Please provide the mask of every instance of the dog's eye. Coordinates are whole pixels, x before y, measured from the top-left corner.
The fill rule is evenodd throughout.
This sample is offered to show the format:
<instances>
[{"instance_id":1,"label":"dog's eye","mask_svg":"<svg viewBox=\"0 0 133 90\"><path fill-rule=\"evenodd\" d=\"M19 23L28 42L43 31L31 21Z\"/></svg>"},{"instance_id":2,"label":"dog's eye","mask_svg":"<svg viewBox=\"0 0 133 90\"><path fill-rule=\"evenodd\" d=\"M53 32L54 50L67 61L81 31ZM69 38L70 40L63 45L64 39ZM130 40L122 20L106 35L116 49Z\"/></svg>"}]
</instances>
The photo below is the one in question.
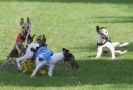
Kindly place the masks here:
<instances>
[{"instance_id":1,"label":"dog's eye","mask_svg":"<svg viewBox=\"0 0 133 90\"><path fill-rule=\"evenodd\" d=\"M25 27L22 27L22 29L25 29Z\"/></svg>"},{"instance_id":2,"label":"dog's eye","mask_svg":"<svg viewBox=\"0 0 133 90\"><path fill-rule=\"evenodd\" d=\"M26 27L29 29L29 26Z\"/></svg>"}]
</instances>

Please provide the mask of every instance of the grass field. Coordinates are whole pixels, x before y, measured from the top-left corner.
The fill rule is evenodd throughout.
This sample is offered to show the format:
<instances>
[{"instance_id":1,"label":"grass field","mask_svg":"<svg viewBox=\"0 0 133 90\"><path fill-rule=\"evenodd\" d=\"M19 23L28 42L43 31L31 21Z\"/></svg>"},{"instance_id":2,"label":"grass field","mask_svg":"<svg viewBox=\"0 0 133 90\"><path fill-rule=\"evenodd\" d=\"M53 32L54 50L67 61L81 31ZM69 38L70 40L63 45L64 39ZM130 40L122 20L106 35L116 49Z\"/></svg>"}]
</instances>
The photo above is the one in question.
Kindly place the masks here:
<instances>
[{"instance_id":1,"label":"grass field","mask_svg":"<svg viewBox=\"0 0 133 90\"><path fill-rule=\"evenodd\" d=\"M132 90L133 88L133 38L133 0L0 0L0 60L1 62L5 60L7 54L12 46L13 46L16 35L20 30L19 22L21 17L27 18L25 17L29 16L32 21L32 25L31 32L32 34L36 33L36 35L45 34L47 38L48 48L56 52L61 52L61 48L63 47L67 48L75 55L76 59L80 66L79 70L75 71L72 71L64 65L59 65L56 67L52 78L45 76L41 76L39 75L34 78L30 78L29 75L24 74L17 72L0 71L0 90L60 90L69 90L67 89L74 90L72 89L83 90ZM119 57L115 60L110 60L110 57L103 57L97 60L94 59L96 52L96 34L95 29L96 25L105 26L108 28L112 41L118 41L123 42L128 41L129 43L128 49L128 53L124 55Z\"/></svg>"}]
</instances>

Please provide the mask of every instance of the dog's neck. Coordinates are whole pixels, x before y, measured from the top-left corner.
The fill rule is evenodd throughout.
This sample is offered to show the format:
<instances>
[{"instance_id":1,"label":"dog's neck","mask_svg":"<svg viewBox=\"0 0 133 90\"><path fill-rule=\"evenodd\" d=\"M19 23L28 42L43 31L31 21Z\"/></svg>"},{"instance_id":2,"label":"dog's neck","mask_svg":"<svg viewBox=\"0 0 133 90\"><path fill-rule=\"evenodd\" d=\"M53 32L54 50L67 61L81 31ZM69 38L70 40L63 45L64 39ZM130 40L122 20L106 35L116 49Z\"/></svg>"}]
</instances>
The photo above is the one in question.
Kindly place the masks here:
<instances>
[{"instance_id":1,"label":"dog's neck","mask_svg":"<svg viewBox=\"0 0 133 90\"><path fill-rule=\"evenodd\" d=\"M98 34L97 41L97 46L99 46L103 45L107 42L111 42L111 40L109 36L108 37L104 35Z\"/></svg>"},{"instance_id":2,"label":"dog's neck","mask_svg":"<svg viewBox=\"0 0 133 90\"><path fill-rule=\"evenodd\" d=\"M97 39L97 43L102 43L106 42L106 39L102 38L100 34L98 34Z\"/></svg>"}]
</instances>

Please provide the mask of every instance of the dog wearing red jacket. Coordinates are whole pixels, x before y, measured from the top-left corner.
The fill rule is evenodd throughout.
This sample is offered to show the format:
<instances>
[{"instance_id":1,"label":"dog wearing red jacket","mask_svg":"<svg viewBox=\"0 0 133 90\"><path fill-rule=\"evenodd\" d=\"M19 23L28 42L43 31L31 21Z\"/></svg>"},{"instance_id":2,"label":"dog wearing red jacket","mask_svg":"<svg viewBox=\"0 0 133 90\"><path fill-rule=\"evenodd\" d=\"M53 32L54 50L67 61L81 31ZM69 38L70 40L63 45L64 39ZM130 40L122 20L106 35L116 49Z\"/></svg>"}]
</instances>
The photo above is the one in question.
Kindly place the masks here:
<instances>
[{"instance_id":1,"label":"dog wearing red jacket","mask_svg":"<svg viewBox=\"0 0 133 90\"><path fill-rule=\"evenodd\" d=\"M13 47L9 53L7 57L6 61L10 61L15 57L19 57L23 55L24 55L25 51L25 48L24 43L27 39L28 41L28 38L32 37L30 36L30 32L31 22L29 17L27 17L27 22L24 22L24 18L21 18L20 23L21 28L21 32L17 34L16 38L15 43L13 46Z\"/></svg>"}]
</instances>

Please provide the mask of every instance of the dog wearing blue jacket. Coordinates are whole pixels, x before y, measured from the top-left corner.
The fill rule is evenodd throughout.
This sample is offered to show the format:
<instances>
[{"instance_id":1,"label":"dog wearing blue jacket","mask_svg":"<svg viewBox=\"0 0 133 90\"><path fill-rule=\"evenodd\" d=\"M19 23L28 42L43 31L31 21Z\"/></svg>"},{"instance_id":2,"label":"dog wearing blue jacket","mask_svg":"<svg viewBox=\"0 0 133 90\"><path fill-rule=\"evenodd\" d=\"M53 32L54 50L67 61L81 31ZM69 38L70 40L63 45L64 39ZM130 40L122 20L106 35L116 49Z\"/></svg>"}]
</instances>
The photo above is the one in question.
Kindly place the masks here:
<instances>
[{"instance_id":1,"label":"dog wearing blue jacket","mask_svg":"<svg viewBox=\"0 0 133 90\"><path fill-rule=\"evenodd\" d=\"M64 64L68 65L69 67L73 69L77 69L78 68L78 64L75 62L75 58L74 58L73 54L70 53L69 50L68 50L64 48L62 48L62 51L64 52L60 53L54 53L46 47L41 47L36 51L35 55L36 59L36 66L31 76L32 77L34 77L39 69L43 66L46 65L48 66L48 76L50 76L51 78L53 71L53 70L55 66L59 61L64 60Z\"/></svg>"}]
</instances>

